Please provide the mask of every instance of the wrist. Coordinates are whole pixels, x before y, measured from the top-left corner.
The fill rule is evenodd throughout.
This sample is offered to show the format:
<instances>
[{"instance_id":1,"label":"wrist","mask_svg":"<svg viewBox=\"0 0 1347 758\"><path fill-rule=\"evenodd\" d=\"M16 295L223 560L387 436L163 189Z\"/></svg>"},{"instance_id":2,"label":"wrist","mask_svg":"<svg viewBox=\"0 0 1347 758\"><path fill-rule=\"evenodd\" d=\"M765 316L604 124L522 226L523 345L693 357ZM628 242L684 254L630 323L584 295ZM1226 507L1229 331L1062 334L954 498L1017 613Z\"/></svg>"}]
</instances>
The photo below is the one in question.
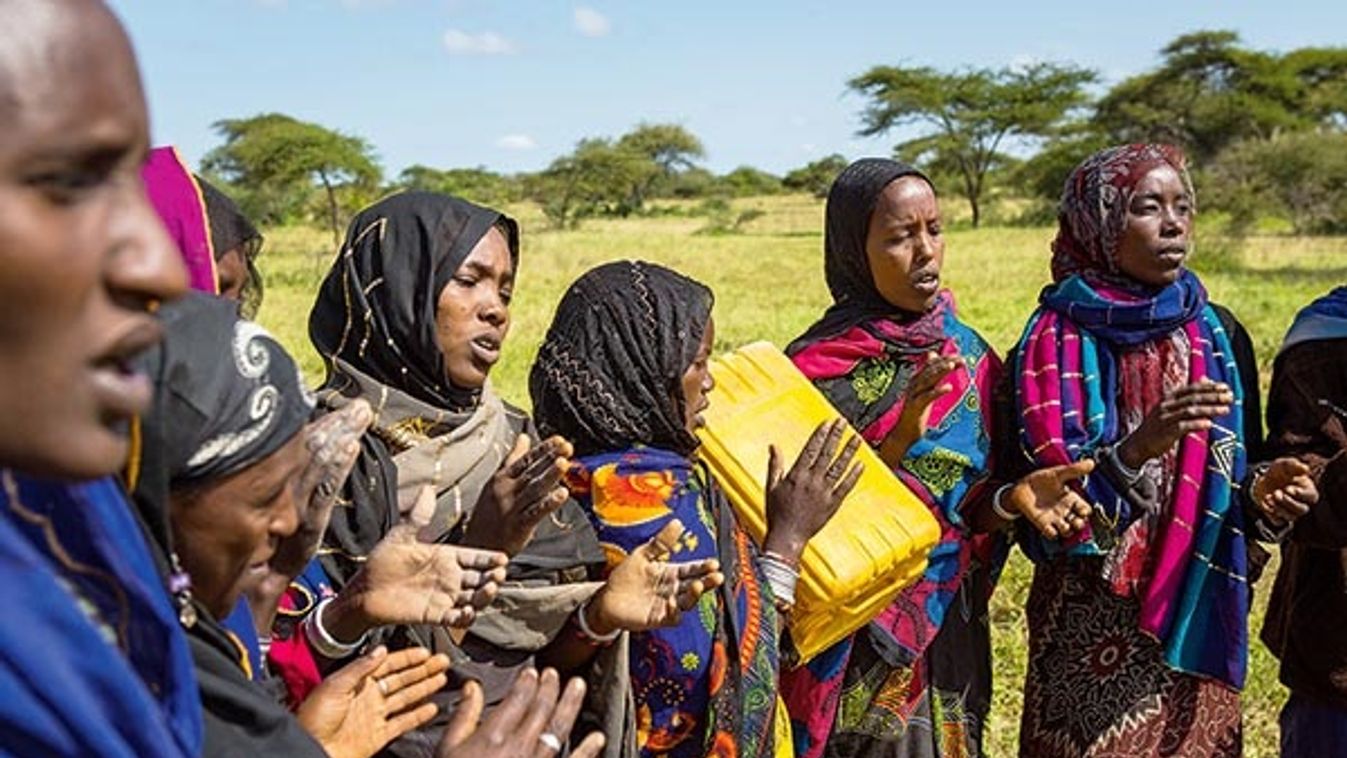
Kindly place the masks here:
<instances>
[{"instance_id":1,"label":"wrist","mask_svg":"<svg viewBox=\"0 0 1347 758\"><path fill-rule=\"evenodd\" d=\"M608 642L620 631L620 627L612 618L611 614L606 611L610 595L605 586L581 606L577 611L577 621L585 635L597 642Z\"/></svg>"},{"instance_id":2,"label":"wrist","mask_svg":"<svg viewBox=\"0 0 1347 758\"><path fill-rule=\"evenodd\" d=\"M1023 494L1022 487L1028 488L1024 483L1007 483L998 488L993 495L991 506L993 512L1001 521L1010 522L1016 520L1023 514L1022 497L1015 497Z\"/></svg>"},{"instance_id":3,"label":"wrist","mask_svg":"<svg viewBox=\"0 0 1347 758\"><path fill-rule=\"evenodd\" d=\"M365 593L358 587L351 586L345 589L329 602L321 606L317 611L321 616L321 624L336 641L348 644L353 640L358 641L375 625L365 610Z\"/></svg>"},{"instance_id":4,"label":"wrist","mask_svg":"<svg viewBox=\"0 0 1347 758\"><path fill-rule=\"evenodd\" d=\"M1143 452L1136 449L1133 436L1129 435L1114 447L1114 456L1117 462L1128 470L1137 471L1144 465L1148 458Z\"/></svg>"},{"instance_id":5,"label":"wrist","mask_svg":"<svg viewBox=\"0 0 1347 758\"><path fill-rule=\"evenodd\" d=\"M798 566L806 541L792 534L784 533L780 530L769 530L762 543L762 551L773 553Z\"/></svg>"}]
</instances>

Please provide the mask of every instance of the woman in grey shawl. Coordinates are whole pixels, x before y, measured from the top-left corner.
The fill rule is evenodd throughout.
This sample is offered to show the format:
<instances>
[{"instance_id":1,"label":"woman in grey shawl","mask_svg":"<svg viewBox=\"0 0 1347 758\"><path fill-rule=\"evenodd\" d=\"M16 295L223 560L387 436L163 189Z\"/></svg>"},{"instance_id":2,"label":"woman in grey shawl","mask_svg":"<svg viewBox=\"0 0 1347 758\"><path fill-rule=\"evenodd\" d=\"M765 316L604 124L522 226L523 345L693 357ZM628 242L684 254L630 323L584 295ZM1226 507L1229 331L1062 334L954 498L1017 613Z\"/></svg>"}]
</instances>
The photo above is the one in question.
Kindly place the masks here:
<instances>
[{"instance_id":1,"label":"woman in grey shawl","mask_svg":"<svg viewBox=\"0 0 1347 758\"><path fill-rule=\"evenodd\" d=\"M597 582L605 561L589 523L561 484L572 449L560 436L540 442L527 415L496 396L487 378L509 329L509 306L519 260L518 225L506 216L459 199L432 193L405 193L382 200L355 217L339 255L320 290L310 321L310 336L328 368L319 403L333 410L361 397L375 409L375 421L363 440L361 456L328 530L321 564L332 589L340 590L394 525L416 518L420 539L502 551L511 556L507 581L494 605L481 614L466 634L424 626L401 626L377 632L391 646L422 645L451 654L453 680L440 701L452 707L462 681L481 681L488 706L503 699L517 671L540 663L585 676L591 686L591 719L607 735L609 755L627 754L634 744L634 719L625 680L625 637L619 633L676 623L680 611L723 580L714 561L673 564L664 561L678 532L660 536L632 566ZM377 624L341 591L320 618L336 638L350 639ZM433 732L395 746L395 752L412 754L435 741ZM427 486L434 494L434 508L428 508Z\"/></svg>"}]
</instances>

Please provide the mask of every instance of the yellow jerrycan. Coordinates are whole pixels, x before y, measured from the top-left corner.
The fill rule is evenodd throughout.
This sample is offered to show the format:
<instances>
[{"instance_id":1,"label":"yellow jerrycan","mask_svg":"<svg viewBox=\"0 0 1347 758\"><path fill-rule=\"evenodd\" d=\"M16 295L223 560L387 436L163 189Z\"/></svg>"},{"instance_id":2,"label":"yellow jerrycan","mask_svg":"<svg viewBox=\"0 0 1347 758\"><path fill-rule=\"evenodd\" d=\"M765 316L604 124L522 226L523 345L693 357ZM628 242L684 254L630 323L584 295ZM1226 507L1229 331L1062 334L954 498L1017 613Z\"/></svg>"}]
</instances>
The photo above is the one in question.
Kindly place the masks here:
<instances>
[{"instance_id":1,"label":"yellow jerrycan","mask_svg":"<svg viewBox=\"0 0 1347 758\"><path fill-rule=\"evenodd\" d=\"M855 631L872 619L925 570L927 555L939 539L939 527L924 503L889 470L873 449L863 443L857 455L865 471L834 517L807 544L801 559L801 575L788 628L803 663ZM766 531L765 488L770 444L776 444L788 469L817 425L838 416L837 411L780 350L768 342L756 342L712 361L711 371L715 384L699 435L702 443L699 453L726 494L742 525L760 545Z\"/></svg>"}]
</instances>

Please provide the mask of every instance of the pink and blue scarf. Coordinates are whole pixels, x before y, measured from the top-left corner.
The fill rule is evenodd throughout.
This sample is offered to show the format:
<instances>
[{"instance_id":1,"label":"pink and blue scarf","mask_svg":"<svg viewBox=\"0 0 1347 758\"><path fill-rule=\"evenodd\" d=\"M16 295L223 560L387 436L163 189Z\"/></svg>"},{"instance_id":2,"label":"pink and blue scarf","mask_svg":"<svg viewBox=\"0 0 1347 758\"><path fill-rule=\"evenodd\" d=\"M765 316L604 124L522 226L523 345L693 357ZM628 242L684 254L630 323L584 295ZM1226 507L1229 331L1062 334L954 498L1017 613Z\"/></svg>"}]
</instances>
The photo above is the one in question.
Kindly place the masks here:
<instances>
[{"instance_id":1,"label":"pink and blue scarf","mask_svg":"<svg viewBox=\"0 0 1347 758\"><path fill-rule=\"evenodd\" d=\"M1217 418L1211 430L1191 433L1179 442L1171 497L1150 543L1138 590L1141 629L1161 641L1166 663L1176 670L1212 677L1238 689L1243 686L1247 666L1248 562L1243 511L1236 493L1246 468L1241 409L1244 395L1230 342L1197 277L1186 270L1177 282L1145 296L1076 273L1045 289L1013 358L1016 409L1022 419L1021 444L1036 466L1059 466L1088 456L1120 440L1121 377L1141 344L1168 338L1181 329L1190 348L1188 383L1210 380L1227 384L1236 396L1228 414ZM1022 542L1027 554L1036 562L1062 555L1105 555L1141 513L1105 475L1086 478L1082 492L1096 508L1089 527L1070 541L1059 542L1032 535Z\"/></svg>"}]
</instances>

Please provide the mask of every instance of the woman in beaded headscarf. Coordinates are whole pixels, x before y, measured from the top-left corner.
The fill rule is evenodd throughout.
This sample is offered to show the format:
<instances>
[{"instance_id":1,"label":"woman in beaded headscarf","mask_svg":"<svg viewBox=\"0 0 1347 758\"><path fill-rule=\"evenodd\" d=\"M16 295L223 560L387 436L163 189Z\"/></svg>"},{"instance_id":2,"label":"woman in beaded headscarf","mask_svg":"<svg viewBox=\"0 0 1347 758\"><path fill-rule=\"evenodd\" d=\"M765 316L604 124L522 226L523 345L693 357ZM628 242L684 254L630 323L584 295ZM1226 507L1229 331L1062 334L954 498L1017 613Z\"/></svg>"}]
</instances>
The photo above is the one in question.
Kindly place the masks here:
<instances>
[{"instance_id":1,"label":"woman in beaded headscarf","mask_svg":"<svg viewBox=\"0 0 1347 758\"><path fill-rule=\"evenodd\" d=\"M672 549L676 558L717 559L726 571L726 583L676 626L634 635L630 666L637 716L639 747L643 756L741 756L755 758L791 753L792 745L784 712L778 710L779 625L793 602L793 584L804 543L828 521L859 475L859 465L849 468L859 440L853 437L838 456L845 425L836 420L818 428L788 475L773 447L766 493L768 528L762 546L755 545L739 525L718 484L695 458L696 431L713 385L707 366L714 337L711 291L703 285L666 268L643 262L620 261L600 266L581 276L563 296L530 375L530 390L541 429L572 439L578 460L567 481L595 527L614 576L639 554L639 546L675 521L687 525L687 532Z\"/></svg>"},{"instance_id":2,"label":"woman in beaded headscarf","mask_svg":"<svg viewBox=\"0 0 1347 758\"><path fill-rule=\"evenodd\" d=\"M1046 287L1013 356L1011 373L1022 465L1049 466L1093 458L1100 469L1079 488L1094 510L1085 529L1065 540L1021 532L1021 544L1036 566L1028 607L1030 646L1020 745L1023 756L1134 755L1240 755L1241 747L1239 692L1245 682L1252 536L1267 531L1274 503L1281 498L1318 499L1300 464L1287 458L1251 472L1262 442L1256 366L1248 337L1230 312L1209 302L1203 285L1186 267L1196 203L1181 151L1169 145L1116 146L1096 153L1073 170L1064 188L1052 258L1053 285Z\"/></svg>"},{"instance_id":3,"label":"woman in beaded headscarf","mask_svg":"<svg viewBox=\"0 0 1347 758\"><path fill-rule=\"evenodd\" d=\"M1001 531L1010 519L1024 515L1039 529L1053 535L1069 533L1081 524L1089 509L1064 484L1089 471L1090 462L1035 471L1016 483L993 481L995 393L1001 362L981 336L958 317L952 293L940 286L946 241L933 183L914 167L892 160L871 158L853 162L834 181L827 202L824 269L834 302L820 320L787 348L797 366L854 426L937 519L943 535L929 556L926 572L863 629L783 676L783 694L790 709L799 756L978 756L991 699L991 643L987 605L1008 544Z\"/></svg>"}]
</instances>

